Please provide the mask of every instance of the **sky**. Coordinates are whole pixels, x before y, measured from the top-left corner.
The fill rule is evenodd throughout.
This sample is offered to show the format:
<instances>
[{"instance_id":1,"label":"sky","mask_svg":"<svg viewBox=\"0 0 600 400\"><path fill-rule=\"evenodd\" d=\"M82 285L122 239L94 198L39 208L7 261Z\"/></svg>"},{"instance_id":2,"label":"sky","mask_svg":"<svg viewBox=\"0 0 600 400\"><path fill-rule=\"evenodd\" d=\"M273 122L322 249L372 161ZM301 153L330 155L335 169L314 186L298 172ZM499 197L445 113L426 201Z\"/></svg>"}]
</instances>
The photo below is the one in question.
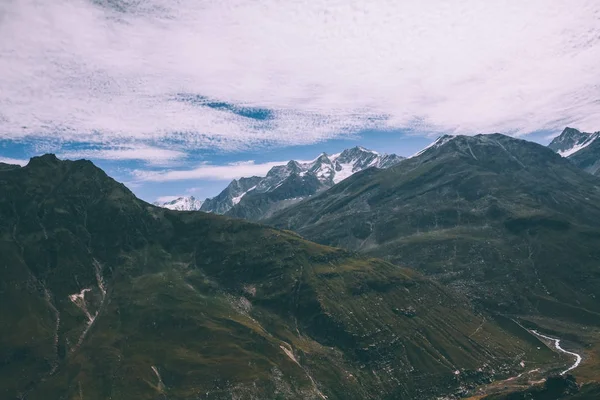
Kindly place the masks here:
<instances>
[{"instance_id":1,"label":"sky","mask_svg":"<svg viewBox=\"0 0 600 400\"><path fill-rule=\"evenodd\" d=\"M188 194L203 198L215 195L234 177L265 174L271 166L293 159L308 161L322 152L333 153L358 145L382 152L411 155L442 134L504 133L544 144L568 125L584 131L600 131L600 3L596 0L507 0L483 1L311 0L2 0L0 10L0 161L24 164L29 157L49 152L68 159L89 158L145 200Z\"/></svg>"}]
</instances>

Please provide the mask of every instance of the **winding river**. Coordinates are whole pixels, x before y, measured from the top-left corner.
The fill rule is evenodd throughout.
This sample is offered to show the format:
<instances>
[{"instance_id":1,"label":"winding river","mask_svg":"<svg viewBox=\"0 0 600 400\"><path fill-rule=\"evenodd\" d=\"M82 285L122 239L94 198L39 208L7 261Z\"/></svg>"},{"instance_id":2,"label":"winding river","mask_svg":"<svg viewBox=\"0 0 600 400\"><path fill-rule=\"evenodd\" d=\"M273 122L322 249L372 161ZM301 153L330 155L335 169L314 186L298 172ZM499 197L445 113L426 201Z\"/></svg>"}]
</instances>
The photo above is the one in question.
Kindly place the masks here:
<instances>
[{"instance_id":1,"label":"winding river","mask_svg":"<svg viewBox=\"0 0 600 400\"><path fill-rule=\"evenodd\" d=\"M558 351L569 355L575 357L575 361L573 365L572 365L567 369L561 372L560 375L563 375L579 366L582 360L582 358L579 354L565 350L560 345L560 339L554 338L544 335L540 333L535 330L530 330L530 332L537 336L554 342L555 347Z\"/></svg>"}]
</instances>

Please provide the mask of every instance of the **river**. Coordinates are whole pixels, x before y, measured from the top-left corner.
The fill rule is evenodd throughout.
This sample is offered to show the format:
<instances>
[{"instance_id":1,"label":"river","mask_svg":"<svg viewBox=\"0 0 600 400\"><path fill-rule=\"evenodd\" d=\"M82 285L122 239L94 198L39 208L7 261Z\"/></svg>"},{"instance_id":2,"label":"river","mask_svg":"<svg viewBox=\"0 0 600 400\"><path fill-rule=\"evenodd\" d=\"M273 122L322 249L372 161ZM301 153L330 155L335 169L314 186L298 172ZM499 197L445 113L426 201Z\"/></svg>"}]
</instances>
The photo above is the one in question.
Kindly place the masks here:
<instances>
[{"instance_id":1,"label":"river","mask_svg":"<svg viewBox=\"0 0 600 400\"><path fill-rule=\"evenodd\" d=\"M560 345L560 339L554 338L544 335L540 333L535 330L531 330L529 331L537 336L554 342L555 347L558 351L569 355L575 357L575 361L573 365L572 365L567 369L561 372L560 375L563 375L579 366L583 358L579 354L563 349Z\"/></svg>"}]
</instances>

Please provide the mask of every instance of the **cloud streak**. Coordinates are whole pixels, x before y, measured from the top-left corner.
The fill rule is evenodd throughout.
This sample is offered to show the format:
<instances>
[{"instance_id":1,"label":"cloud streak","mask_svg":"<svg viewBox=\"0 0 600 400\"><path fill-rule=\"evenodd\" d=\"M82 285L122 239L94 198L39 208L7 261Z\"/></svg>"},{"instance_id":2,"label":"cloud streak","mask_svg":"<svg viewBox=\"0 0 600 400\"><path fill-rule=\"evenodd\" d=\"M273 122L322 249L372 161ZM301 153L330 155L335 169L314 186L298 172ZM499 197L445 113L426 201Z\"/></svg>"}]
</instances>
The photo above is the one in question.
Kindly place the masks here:
<instances>
[{"instance_id":1,"label":"cloud streak","mask_svg":"<svg viewBox=\"0 0 600 400\"><path fill-rule=\"evenodd\" d=\"M15 165L24 166L28 164L29 160L23 159L19 159L4 157L0 157L0 163L10 164Z\"/></svg>"},{"instance_id":2,"label":"cloud streak","mask_svg":"<svg viewBox=\"0 0 600 400\"><path fill-rule=\"evenodd\" d=\"M168 196L159 196L155 201L160 203L164 203L179 199L180 198L184 196L170 195L172 196L166 195Z\"/></svg>"},{"instance_id":3,"label":"cloud streak","mask_svg":"<svg viewBox=\"0 0 600 400\"><path fill-rule=\"evenodd\" d=\"M180 160L186 158L186 153L182 151L142 145L135 146L129 145L115 148L86 149L69 151L63 152L58 155L60 158L73 159L79 159L83 158L90 159L113 160L136 160L143 161L152 165L171 165Z\"/></svg>"},{"instance_id":4,"label":"cloud streak","mask_svg":"<svg viewBox=\"0 0 600 400\"><path fill-rule=\"evenodd\" d=\"M279 165L284 165L288 161L261 163L256 163L252 160L222 165L203 164L194 169L182 170L164 170L160 171L140 170L136 170L132 171L133 178L138 181L153 182L161 182L191 180L230 180L243 177L258 176L264 176L273 167Z\"/></svg>"},{"instance_id":5,"label":"cloud streak","mask_svg":"<svg viewBox=\"0 0 600 400\"><path fill-rule=\"evenodd\" d=\"M128 143L163 147L173 142L191 147L235 150L264 145L294 145L312 143L367 129L406 128L429 132L477 133L499 131L518 135L542 129L558 130L567 124L595 132L600 125L600 74L596 73L600 54L600 3L594 1L539 0L486 2L466 0L459 3L375 1L274 1L225 0L220 2L189 0L150 0L143 2L124 0L5 0L0 6L0 54L0 139L39 139L91 143L108 147L104 156L132 157L131 152L110 150Z\"/></svg>"}]
</instances>

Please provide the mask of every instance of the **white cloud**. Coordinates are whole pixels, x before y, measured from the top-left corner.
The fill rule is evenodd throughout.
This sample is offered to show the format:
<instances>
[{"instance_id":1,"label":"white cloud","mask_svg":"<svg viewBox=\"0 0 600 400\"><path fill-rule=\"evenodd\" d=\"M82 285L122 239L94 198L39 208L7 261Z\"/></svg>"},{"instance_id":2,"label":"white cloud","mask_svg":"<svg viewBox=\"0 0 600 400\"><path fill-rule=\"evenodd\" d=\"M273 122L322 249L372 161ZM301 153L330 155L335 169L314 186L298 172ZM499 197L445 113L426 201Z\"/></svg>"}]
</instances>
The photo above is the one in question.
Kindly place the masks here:
<instances>
[{"instance_id":1,"label":"white cloud","mask_svg":"<svg viewBox=\"0 0 600 400\"><path fill-rule=\"evenodd\" d=\"M161 203L166 203L171 201L176 200L184 196L158 196L160 197L156 198L156 202Z\"/></svg>"},{"instance_id":2,"label":"white cloud","mask_svg":"<svg viewBox=\"0 0 600 400\"><path fill-rule=\"evenodd\" d=\"M58 155L60 158L73 159L79 159L83 158L107 160L140 160L153 165L172 165L173 163L186 157L186 153L181 151L166 149L143 145L130 145L113 148L76 150L64 152Z\"/></svg>"},{"instance_id":3,"label":"white cloud","mask_svg":"<svg viewBox=\"0 0 600 400\"><path fill-rule=\"evenodd\" d=\"M264 176L274 166L287 164L287 161L262 163L257 164L253 161L245 161L232 163L225 165L202 164L195 169L187 170L169 170L159 171L137 170L132 171L133 178L139 181L162 182L188 180L230 180L243 177L258 176Z\"/></svg>"},{"instance_id":4,"label":"white cloud","mask_svg":"<svg viewBox=\"0 0 600 400\"><path fill-rule=\"evenodd\" d=\"M0 139L40 138L117 145L134 140L152 144L174 141L198 148L238 149L266 143L287 144L310 143L367 128L413 128L430 132L449 131L460 133L501 132L520 134L543 129L558 130L568 125L591 131L600 129L600 3L596 0L522 0L444 2L440 1L402 2L390 0L370 1L329 1L225 0L221 1L173 0L7 0L0 4L0 81ZM237 114L223 107L200 105L181 100L181 93L195 94L237 106ZM271 109L270 118L259 120L238 114L241 106Z\"/></svg>"},{"instance_id":5,"label":"white cloud","mask_svg":"<svg viewBox=\"0 0 600 400\"><path fill-rule=\"evenodd\" d=\"M25 159L19 159L4 157L0 157L0 163L1 163L24 166L28 164L29 160Z\"/></svg>"},{"instance_id":6,"label":"white cloud","mask_svg":"<svg viewBox=\"0 0 600 400\"><path fill-rule=\"evenodd\" d=\"M187 193L185 194L192 195L197 194L202 191L202 188L198 187L188 187L190 188L186 188L185 192Z\"/></svg>"}]
</instances>

